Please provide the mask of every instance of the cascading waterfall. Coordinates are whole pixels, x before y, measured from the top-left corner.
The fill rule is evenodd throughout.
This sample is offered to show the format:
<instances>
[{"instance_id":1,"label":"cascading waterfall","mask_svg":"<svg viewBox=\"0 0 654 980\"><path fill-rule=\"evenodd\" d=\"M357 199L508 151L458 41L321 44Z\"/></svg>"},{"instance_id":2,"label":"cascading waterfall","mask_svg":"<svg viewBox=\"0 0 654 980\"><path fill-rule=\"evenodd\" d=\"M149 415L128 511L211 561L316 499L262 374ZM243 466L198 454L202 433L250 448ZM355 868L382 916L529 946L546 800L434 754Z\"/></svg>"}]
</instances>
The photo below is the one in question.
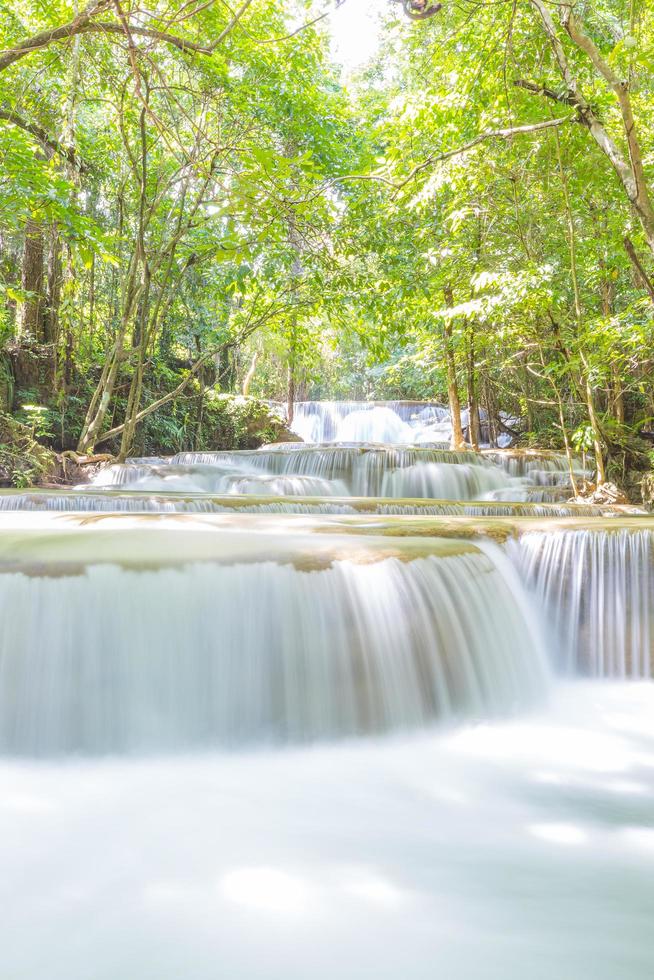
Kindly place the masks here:
<instances>
[{"instance_id":1,"label":"cascading waterfall","mask_svg":"<svg viewBox=\"0 0 654 980\"><path fill-rule=\"evenodd\" d=\"M288 449L281 443L276 447L245 453L182 453L173 458L172 464L190 467L207 466L242 466L263 470L270 474L280 474L316 478L326 481L340 481L339 491L345 485L347 492L357 496L447 496L447 492L430 492L437 488L437 480L424 481L421 492L412 492L403 486L401 474L408 468L413 468L415 474L413 483L419 484L419 473L430 464L461 468L461 476L448 482L444 474L441 483L449 488L453 500L460 496L460 487L467 482L472 494L474 485L483 483L481 475L476 481L468 472L473 468L488 470L488 484L495 488L512 486L515 482L482 456L471 452L454 452L444 449L391 447L349 446L325 446ZM129 482L129 473L120 479ZM397 480L392 483L392 476L397 473Z\"/></svg>"},{"instance_id":2,"label":"cascading waterfall","mask_svg":"<svg viewBox=\"0 0 654 980\"><path fill-rule=\"evenodd\" d=\"M408 443L412 441L413 429L408 423L402 421L398 415L391 408L379 407L372 409L359 409L348 414L338 425L336 436L338 442L386 443Z\"/></svg>"},{"instance_id":3,"label":"cascading waterfall","mask_svg":"<svg viewBox=\"0 0 654 980\"><path fill-rule=\"evenodd\" d=\"M379 468L389 468L413 465L419 462L468 463L481 466L490 465L484 456L470 451L451 451L445 448L441 449L397 446L341 445L305 446L301 444L290 444L281 443L256 450L235 452L184 452L172 457L171 463L190 465L198 464L239 466L244 464L280 472L287 472L298 467L312 473L331 472L335 469L349 470L361 459L377 459Z\"/></svg>"},{"instance_id":4,"label":"cascading waterfall","mask_svg":"<svg viewBox=\"0 0 654 980\"><path fill-rule=\"evenodd\" d=\"M506 478L499 469L466 464L436 463L423 463L384 473L381 486L381 496L399 498L437 498L457 500L476 500L483 499L495 491L506 487Z\"/></svg>"},{"instance_id":5,"label":"cascading waterfall","mask_svg":"<svg viewBox=\"0 0 654 980\"><path fill-rule=\"evenodd\" d=\"M449 419L449 410L442 405L397 401L372 403L351 401L347 402L321 402L309 401L295 403L292 428L306 443L322 443L334 441L377 442L391 443L398 442L413 442L430 434L430 428L434 423L445 422ZM450 439L449 423L442 438L446 441Z\"/></svg>"},{"instance_id":6,"label":"cascading waterfall","mask_svg":"<svg viewBox=\"0 0 654 980\"><path fill-rule=\"evenodd\" d=\"M246 460L240 469L234 466L198 464L184 465L158 465L151 467L140 465L116 465L102 471L94 481L93 486L101 488L116 487L141 492L181 492L205 494L291 496L326 496L347 495L348 491L343 481L302 474L262 474Z\"/></svg>"},{"instance_id":7,"label":"cascading waterfall","mask_svg":"<svg viewBox=\"0 0 654 980\"><path fill-rule=\"evenodd\" d=\"M494 500L467 501L428 499L396 499L365 497L303 496L299 494L270 496L270 484L266 484L267 494L260 496L242 493L223 496L200 493L163 492L117 489L99 489L48 491L22 491L0 492L0 511L13 511L165 513L297 513L461 516L554 517L610 516L624 513L626 508L608 505L537 503ZM334 484L330 481L329 488L333 491ZM288 478L294 482L300 478Z\"/></svg>"},{"instance_id":8,"label":"cascading waterfall","mask_svg":"<svg viewBox=\"0 0 654 980\"><path fill-rule=\"evenodd\" d=\"M532 472L547 472L562 473L568 471L568 461L565 455L551 452L547 453L530 451L520 453L485 451L483 455L488 460L501 467L514 477L521 477L526 476ZM580 456L573 459L575 469L581 471L582 469Z\"/></svg>"},{"instance_id":9,"label":"cascading waterfall","mask_svg":"<svg viewBox=\"0 0 654 980\"><path fill-rule=\"evenodd\" d=\"M559 651L558 659L560 667L567 672L605 678L651 678L654 665L654 632L652 620L654 615L653 530L628 528L530 532L508 546L523 580L544 609Z\"/></svg>"},{"instance_id":10,"label":"cascading waterfall","mask_svg":"<svg viewBox=\"0 0 654 980\"><path fill-rule=\"evenodd\" d=\"M292 426L293 431L306 443L341 442L345 441L419 444L432 443L449 444L452 438L452 426L449 409L441 404L405 401L375 402L356 402L309 401L295 403ZM490 440L489 418L483 407L480 411L481 444L488 445ZM511 444L512 438L506 430L496 433L496 444L504 448ZM465 408L461 413L462 428L467 431L470 415ZM516 426L520 422L500 412L500 417L508 426ZM285 414L285 407L279 406L281 413Z\"/></svg>"},{"instance_id":11,"label":"cascading waterfall","mask_svg":"<svg viewBox=\"0 0 654 980\"><path fill-rule=\"evenodd\" d=\"M33 565L0 575L0 744L4 752L32 754L153 750L273 740L306 740L376 732L460 717L486 717L515 710L541 696L547 675L541 641L515 577L497 549L460 544L426 557L387 558L362 564L338 559L316 570L305 570L302 549L287 561L205 562L142 571L110 564L74 564L70 573L65 565L51 574L32 571ZM357 546L340 542L336 553L357 552Z\"/></svg>"},{"instance_id":12,"label":"cascading waterfall","mask_svg":"<svg viewBox=\"0 0 654 980\"><path fill-rule=\"evenodd\" d=\"M468 451L456 452L440 448L342 444L317 446L280 444L253 451L233 451L181 453L164 463L157 459L152 466L139 459L102 469L94 479L93 486L101 488L116 487L155 492L179 491L190 493L321 496L345 496L413 497L460 500L487 499L533 502L566 501L571 492L566 462L555 456L532 457L526 462L518 456L497 453L482 455Z\"/></svg>"},{"instance_id":13,"label":"cascading waterfall","mask_svg":"<svg viewBox=\"0 0 654 980\"><path fill-rule=\"evenodd\" d=\"M373 976L381 980L431 980L435 965L448 980L485 976L507 980L646 980L654 974L650 907L654 784L651 754L654 684L634 682L652 677L653 519L618 508L571 504L566 461L551 454L455 454L433 447L299 444L241 453L182 454L174 459L135 459L101 472L92 487L0 493L0 859L6 896L0 973L6 977L114 980L118 977L213 980L217 974L261 980ZM442 420L399 417L417 442L417 421L435 433ZM353 412L333 412L334 435L339 425Z\"/></svg>"},{"instance_id":14,"label":"cascading waterfall","mask_svg":"<svg viewBox=\"0 0 654 980\"><path fill-rule=\"evenodd\" d=\"M565 454L538 452L532 451L524 453L485 451L484 456L487 460L500 467L510 476L515 479L522 479L526 487L552 488L552 492L556 492L555 487L564 492L571 490L570 465ZM575 456L572 460L573 471L577 482L592 478L592 471L581 457Z\"/></svg>"}]
</instances>

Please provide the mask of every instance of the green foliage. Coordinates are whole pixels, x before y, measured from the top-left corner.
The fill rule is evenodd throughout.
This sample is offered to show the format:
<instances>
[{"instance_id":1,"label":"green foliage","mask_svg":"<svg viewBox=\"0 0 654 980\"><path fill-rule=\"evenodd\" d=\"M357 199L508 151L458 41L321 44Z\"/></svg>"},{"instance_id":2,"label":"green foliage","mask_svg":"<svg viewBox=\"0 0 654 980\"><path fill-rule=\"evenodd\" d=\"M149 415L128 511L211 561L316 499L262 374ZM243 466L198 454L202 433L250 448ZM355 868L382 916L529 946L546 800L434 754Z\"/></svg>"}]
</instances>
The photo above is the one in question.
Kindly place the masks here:
<instances>
[{"instance_id":1,"label":"green foliage","mask_svg":"<svg viewBox=\"0 0 654 980\"><path fill-rule=\"evenodd\" d=\"M347 82L331 62L325 21L313 22L314 6L293 0L257 0L234 26L227 4L154 3L129 15L139 38L131 59L113 8L101 16L118 30L93 30L33 51L0 71L0 159L0 344L35 355L32 374L0 382L0 406L11 402L30 434L59 449L75 447L98 411L100 449L121 449L121 434L104 444L100 437L173 391L176 396L140 421L129 438L133 451L171 452L181 448L255 444L278 431L259 403L218 398L244 390L283 402L290 396L447 399L446 355L451 358L463 403L469 386L493 412L500 407L524 420L524 442L561 443L565 432L581 451L598 439L608 454L635 453L634 436L653 415L654 308L623 247L628 235L651 275L651 244L608 160L562 96L565 86L536 6L527 0L507 5L463 1L415 24L389 3L379 56ZM606 0L574 8L583 28L612 69L628 80L648 190L654 187L651 66L654 49L654 10L624 0ZM556 5L549 5L577 82L620 152L627 154L619 102L590 58L563 30ZM70 4L8 1L0 10L0 48L71 20ZM41 275L27 280L28 231L42 243ZM201 47L221 37L212 55L153 37L159 31ZM25 337L21 321L36 304L39 336ZM512 138L478 136L521 126ZM39 365L54 365L54 379L37 377ZM553 118L562 125L523 131Z\"/></svg>"},{"instance_id":2,"label":"green foliage","mask_svg":"<svg viewBox=\"0 0 654 980\"><path fill-rule=\"evenodd\" d=\"M233 448L238 449L253 449L267 443L288 440L291 436L281 417L266 404L257 399L223 394L208 397L198 439L198 449L212 450Z\"/></svg>"},{"instance_id":3,"label":"green foliage","mask_svg":"<svg viewBox=\"0 0 654 980\"><path fill-rule=\"evenodd\" d=\"M144 424L137 438L135 452L139 455L169 455L192 448L198 451L210 451L234 449L254 449L266 443L289 440L290 434L279 415L265 403L257 399L227 394L217 394L210 391L180 401L150 416Z\"/></svg>"},{"instance_id":4,"label":"green foliage","mask_svg":"<svg viewBox=\"0 0 654 980\"><path fill-rule=\"evenodd\" d=\"M24 425L6 413L0 412L0 484L21 488L29 487L45 480L54 473L56 466L55 455L37 442L30 427Z\"/></svg>"}]
</instances>

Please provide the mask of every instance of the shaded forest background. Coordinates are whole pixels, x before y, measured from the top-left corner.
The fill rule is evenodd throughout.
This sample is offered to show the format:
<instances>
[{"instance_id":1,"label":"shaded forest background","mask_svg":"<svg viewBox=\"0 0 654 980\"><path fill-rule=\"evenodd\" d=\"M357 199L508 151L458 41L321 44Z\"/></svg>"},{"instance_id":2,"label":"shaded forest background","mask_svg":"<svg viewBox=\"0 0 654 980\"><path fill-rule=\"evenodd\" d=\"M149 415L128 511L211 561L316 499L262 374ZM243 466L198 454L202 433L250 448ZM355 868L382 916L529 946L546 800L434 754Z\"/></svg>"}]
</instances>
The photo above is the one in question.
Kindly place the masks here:
<instances>
[{"instance_id":1,"label":"shaded forest background","mask_svg":"<svg viewBox=\"0 0 654 980\"><path fill-rule=\"evenodd\" d=\"M654 128L654 11L642 0L579 3L377 0L383 24L378 55L358 71L346 73L331 59L329 25L335 2L184 0L148 3L102 0L83 5L9 1L0 8L0 463L9 483L41 479L49 464L40 447L83 454L163 454L190 448L245 447L284 436L284 427L264 403L317 398L422 399L449 402L454 421L453 446L462 445L461 408L470 411L469 440L477 442L480 405L500 427L499 409L518 419L520 443L594 453L598 481L633 485L651 466L648 436L654 415L652 340L654 321Z\"/></svg>"}]
</instances>

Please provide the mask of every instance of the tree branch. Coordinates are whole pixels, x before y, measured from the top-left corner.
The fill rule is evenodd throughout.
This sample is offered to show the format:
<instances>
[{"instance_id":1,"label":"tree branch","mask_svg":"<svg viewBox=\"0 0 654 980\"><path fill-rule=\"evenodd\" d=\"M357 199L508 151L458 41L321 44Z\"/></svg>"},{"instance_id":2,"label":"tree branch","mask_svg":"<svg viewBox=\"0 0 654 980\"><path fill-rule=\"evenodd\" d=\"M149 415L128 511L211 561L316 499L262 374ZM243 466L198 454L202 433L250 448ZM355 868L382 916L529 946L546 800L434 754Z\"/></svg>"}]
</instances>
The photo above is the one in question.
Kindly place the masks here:
<instances>
[{"instance_id":1,"label":"tree branch","mask_svg":"<svg viewBox=\"0 0 654 980\"><path fill-rule=\"evenodd\" d=\"M443 162L456 156L467 152L479 144L490 139L509 139L514 136L528 134L563 125L576 120L576 116L572 115L564 117L546 120L537 123L488 131L481 133L466 143L452 150L430 155L420 164L413 168L406 178L400 183L395 185L396 189L400 190L416 176L421 172L437 163Z\"/></svg>"},{"instance_id":2,"label":"tree branch","mask_svg":"<svg viewBox=\"0 0 654 980\"><path fill-rule=\"evenodd\" d=\"M125 36L124 24L109 22L98 22L96 18L111 8L114 0L93 0L83 11L66 24L59 27L40 32L32 37L24 40L12 48L0 51L0 72L16 62L36 51L55 43L85 33L94 33L115 34ZM183 52L192 52L210 56L233 29L254 0L245 0L218 36L211 44L201 44L155 28L129 25L130 34L149 38L172 46Z\"/></svg>"},{"instance_id":3,"label":"tree branch","mask_svg":"<svg viewBox=\"0 0 654 980\"><path fill-rule=\"evenodd\" d=\"M632 241L629 237L624 237L623 243L628 256L636 272L639 279L646 290L653 304L654 302L654 285L647 274L637 253Z\"/></svg>"},{"instance_id":4,"label":"tree branch","mask_svg":"<svg viewBox=\"0 0 654 980\"><path fill-rule=\"evenodd\" d=\"M575 96L568 93L558 93L551 89L533 82L521 79L515 79L512 84L516 87L521 88L533 94L545 97L562 104L577 107Z\"/></svg>"},{"instance_id":5,"label":"tree branch","mask_svg":"<svg viewBox=\"0 0 654 980\"><path fill-rule=\"evenodd\" d=\"M493 130L482 133L466 143L454 149L440 153L432 154L419 164L414 167L402 181L397 182L381 174L352 174L334 178L319 187L317 191L307 197L288 200L287 203L292 206L309 203L331 188L346 182L359 181L377 182L386 185L398 193L416 176L421 172L436 164L450 159L467 152L482 142L492 138L507 139L517 135L527 134L577 121L576 114L564 117L546 120L537 123L503 129Z\"/></svg>"},{"instance_id":6,"label":"tree branch","mask_svg":"<svg viewBox=\"0 0 654 980\"><path fill-rule=\"evenodd\" d=\"M135 425L150 414L166 404L180 394L195 376L200 369L210 358L216 354L219 349L219 347L202 355L193 365L190 369L188 374L177 387L168 393L138 412L132 421ZM127 421L103 433L94 441L96 446L122 433L126 426Z\"/></svg>"},{"instance_id":7,"label":"tree branch","mask_svg":"<svg viewBox=\"0 0 654 980\"><path fill-rule=\"evenodd\" d=\"M569 3L563 6L561 14L563 25L575 45L586 53L596 69L609 84L619 99L627 141L629 146L630 160L626 160L615 141L610 135L585 97L580 85L572 71L551 14L544 0L531 0L532 6L538 11L546 34L550 42L570 99L600 149L609 160L622 184L629 200L641 223L650 247L654 252L654 211L648 195L629 97L628 87L619 81L592 42L585 34L574 17Z\"/></svg>"},{"instance_id":8,"label":"tree branch","mask_svg":"<svg viewBox=\"0 0 654 980\"><path fill-rule=\"evenodd\" d=\"M111 0L92 0L87 6L69 22L61 26L40 32L32 37L24 40L14 47L0 52L0 71L4 70L12 64L38 50L58 41L66 40L84 31L93 18L107 10L111 4Z\"/></svg>"},{"instance_id":9,"label":"tree branch","mask_svg":"<svg viewBox=\"0 0 654 980\"><path fill-rule=\"evenodd\" d=\"M210 46L210 52L213 52L222 41L232 30L240 20L242 16L254 0L244 0L240 8L235 13L230 21L215 41Z\"/></svg>"},{"instance_id":10,"label":"tree branch","mask_svg":"<svg viewBox=\"0 0 654 980\"><path fill-rule=\"evenodd\" d=\"M0 108L0 120L4 120L28 133L40 144L43 149L56 153L83 172L89 170L88 165L81 161L73 148L65 146L36 124L30 122L11 109Z\"/></svg>"},{"instance_id":11,"label":"tree branch","mask_svg":"<svg viewBox=\"0 0 654 980\"><path fill-rule=\"evenodd\" d=\"M635 194L631 199L634 207L640 215L651 242L654 231L654 207L650 198L645 175L641 149L636 130L636 126L632 108L628 81L620 79L614 72L592 40L585 32L575 17L570 7L565 7L562 13L563 25L571 39L589 58L598 73L602 76L617 98L620 108L629 154L632 178L635 185Z\"/></svg>"}]
</instances>

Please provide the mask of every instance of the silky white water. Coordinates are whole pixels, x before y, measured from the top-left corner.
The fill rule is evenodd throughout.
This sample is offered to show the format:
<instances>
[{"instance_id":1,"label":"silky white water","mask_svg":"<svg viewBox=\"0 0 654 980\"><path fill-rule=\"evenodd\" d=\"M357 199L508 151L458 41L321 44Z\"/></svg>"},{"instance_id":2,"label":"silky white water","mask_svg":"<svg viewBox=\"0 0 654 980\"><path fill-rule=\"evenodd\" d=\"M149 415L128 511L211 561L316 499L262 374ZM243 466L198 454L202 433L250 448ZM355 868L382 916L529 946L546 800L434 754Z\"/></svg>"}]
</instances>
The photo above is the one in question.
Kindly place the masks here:
<instances>
[{"instance_id":1,"label":"silky white water","mask_svg":"<svg viewBox=\"0 0 654 980\"><path fill-rule=\"evenodd\" d=\"M512 467L515 457L430 447L344 443L318 446L284 443L252 451L184 452L167 461L155 460L151 465L141 459L104 468L92 480L96 488L118 487L140 491L227 494L253 494L277 496L381 496L397 498L409 497L459 500L486 499L533 502L566 501L572 493L567 462L564 457L534 455ZM581 479L586 471L579 469L576 476Z\"/></svg>"},{"instance_id":2,"label":"silky white water","mask_svg":"<svg viewBox=\"0 0 654 980\"><path fill-rule=\"evenodd\" d=\"M359 402L308 401L295 403L291 428L306 443L342 442L368 442L413 444L440 443L449 444L452 438L452 426L449 408L440 404L405 401L377 402ZM482 445L488 445L490 440L489 420L485 409L479 409ZM512 443L510 429L505 428L496 434L495 446L506 447ZM469 414L467 408L461 412L461 423L465 433L469 429ZM500 412L501 420L515 427L520 422ZM286 410L280 406L283 415Z\"/></svg>"},{"instance_id":3,"label":"silky white water","mask_svg":"<svg viewBox=\"0 0 654 980\"><path fill-rule=\"evenodd\" d=\"M267 494L247 493L217 495L195 491L188 492L115 488L90 488L0 492L0 511L20 511L208 513L280 513L353 514L364 513L406 515L532 516L548 517L616 515L625 512L627 508L588 504L490 500L464 501L427 498L419 499L394 499L367 497L333 496L334 482L330 483L330 493L326 496L315 495L307 496L293 492L290 496L270 494L270 485L277 486L276 478L266 479ZM638 508L629 508L629 512L638 512Z\"/></svg>"},{"instance_id":4,"label":"silky white water","mask_svg":"<svg viewBox=\"0 0 654 980\"><path fill-rule=\"evenodd\" d=\"M0 751L23 754L142 751L261 742L306 741L420 726L437 719L445 722L511 713L542 697L548 683L545 643L512 566L496 546L404 539L399 542L322 533L312 551L298 524L288 525L290 534L258 524L259 545L242 525L195 522L179 517L175 526L105 519L86 530L83 522L71 526L63 516L43 523L25 521L22 539L4 546L5 573L0 575Z\"/></svg>"},{"instance_id":5,"label":"silky white water","mask_svg":"<svg viewBox=\"0 0 654 980\"><path fill-rule=\"evenodd\" d=\"M463 464L439 463L421 463L384 474L381 487L381 496L399 498L428 498L462 500L482 500L506 486L506 479L501 471L494 468Z\"/></svg>"},{"instance_id":6,"label":"silky white water","mask_svg":"<svg viewBox=\"0 0 654 980\"><path fill-rule=\"evenodd\" d=\"M431 441L446 419L433 407L347 405L328 414L314 406L305 413L320 441L341 438L349 444L275 446L252 452L181 454L173 459L140 459L100 472L94 486L68 491L0 494L0 892L3 910L1 980L363 980L651 980L653 974L654 842L653 526L650 518L571 503L567 461L552 454L455 454L438 447L365 445L373 437L396 440L410 429L411 442Z\"/></svg>"},{"instance_id":7,"label":"silky white water","mask_svg":"<svg viewBox=\"0 0 654 980\"><path fill-rule=\"evenodd\" d=\"M638 531L637 526L626 529L590 529L567 531L535 531L523 536L518 543L510 543L509 550L519 570L522 580L536 597L547 618L552 638L558 650L557 664L568 673L615 677L650 678L654 669L654 602L653 535L650 527Z\"/></svg>"},{"instance_id":8,"label":"silky white water","mask_svg":"<svg viewBox=\"0 0 654 980\"><path fill-rule=\"evenodd\" d=\"M358 402L309 401L296 403L291 428L306 443L344 442L415 443L434 436L434 426L439 425L440 438L447 443L451 437L451 425L449 421L449 411L446 407L436 404L409 402L370 403Z\"/></svg>"},{"instance_id":9,"label":"silky white water","mask_svg":"<svg viewBox=\"0 0 654 980\"><path fill-rule=\"evenodd\" d=\"M51 763L0 762L0 850L3 938L0 953L3 977L25 980L213 980L217 977L233 980L362 980L434 980L649 980L654 973L651 925L654 912L654 689L651 685L576 683L558 688L545 709L508 722L476 725L445 734L425 731L416 736L354 741L299 750Z\"/></svg>"}]
</instances>

